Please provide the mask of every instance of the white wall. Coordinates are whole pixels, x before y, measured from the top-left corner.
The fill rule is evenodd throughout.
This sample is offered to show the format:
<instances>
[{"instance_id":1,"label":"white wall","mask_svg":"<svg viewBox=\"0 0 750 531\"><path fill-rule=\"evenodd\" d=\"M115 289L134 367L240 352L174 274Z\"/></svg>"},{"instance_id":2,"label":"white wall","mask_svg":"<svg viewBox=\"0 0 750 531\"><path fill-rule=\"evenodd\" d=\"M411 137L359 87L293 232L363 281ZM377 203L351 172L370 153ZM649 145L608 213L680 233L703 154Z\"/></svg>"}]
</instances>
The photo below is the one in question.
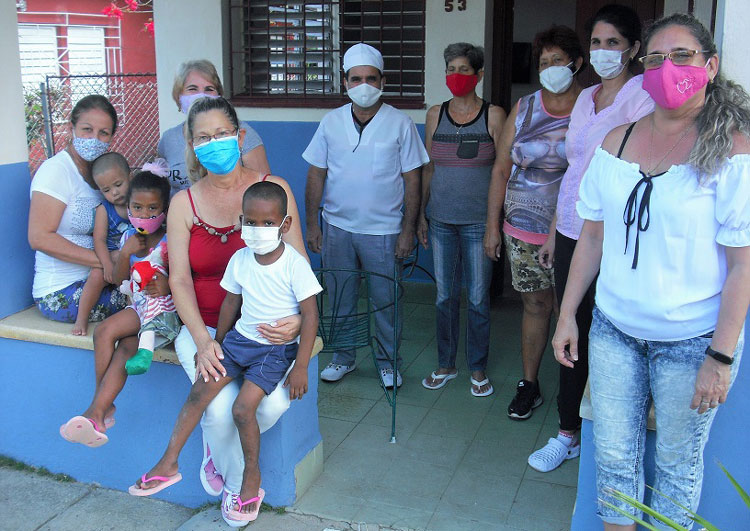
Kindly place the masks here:
<instances>
[{"instance_id":1,"label":"white wall","mask_svg":"<svg viewBox=\"0 0 750 531\"><path fill-rule=\"evenodd\" d=\"M3 52L0 56L0 70L3 74L3 80L0 90L0 99L3 103L2 138L0 145L0 164L8 164L28 161L28 147L26 143L24 102L22 89L19 46L18 41L17 15L15 2L7 1L0 1L0 48Z\"/></svg>"},{"instance_id":2,"label":"white wall","mask_svg":"<svg viewBox=\"0 0 750 531\"><path fill-rule=\"evenodd\" d=\"M750 92L750 65L748 61L747 24L750 19L750 2L737 0L719 0L717 8L716 35L717 44L719 48L720 66L722 73L728 78L742 85L746 90Z\"/></svg>"},{"instance_id":3,"label":"white wall","mask_svg":"<svg viewBox=\"0 0 750 531\"><path fill-rule=\"evenodd\" d=\"M158 0L154 4L155 48L159 103L159 118L161 131L173 126L184 120L184 115L180 113L171 95L174 78L178 67L184 61L194 59L207 59L214 63L220 73L223 71L222 27L221 2L214 0L192 0L188 2L181 0Z\"/></svg>"},{"instance_id":4,"label":"white wall","mask_svg":"<svg viewBox=\"0 0 750 531\"><path fill-rule=\"evenodd\" d=\"M225 72L221 33L222 3L217 0L193 0L187 10L185 0L160 0L154 3L155 40L160 116L160 127L162 131L180 122L184 117L176 108L171 92L175 72L180 63L189 59L205 58L213 62L220 73ZM481 0L468 0L466 11L444 12L444 1L428 0L426 11L426 29L425 102L427 106L439 103L451 96L445 85L445 66L442 55L444 48L450 43L464 41L483 46L484 36L485 2ZM240 119L256 121L319 121L329 109L287 108L245 108L237 108ZM418 123L424 123L426 109L405 111ZM477 90L481 95L482 87L481 83Z\"/></svg>"}]
</instances>

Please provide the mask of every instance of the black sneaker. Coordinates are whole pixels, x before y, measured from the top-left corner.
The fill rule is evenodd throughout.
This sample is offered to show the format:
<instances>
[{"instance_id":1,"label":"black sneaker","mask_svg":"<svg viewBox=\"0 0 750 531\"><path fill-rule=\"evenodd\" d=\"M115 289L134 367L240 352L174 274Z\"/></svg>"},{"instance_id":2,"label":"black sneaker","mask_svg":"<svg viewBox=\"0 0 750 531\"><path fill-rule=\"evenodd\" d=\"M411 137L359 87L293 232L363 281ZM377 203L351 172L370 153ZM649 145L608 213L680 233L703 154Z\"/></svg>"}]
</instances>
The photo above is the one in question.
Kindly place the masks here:
<instances>
[{"instance_id":1,"label":"black sneaker","mask_svg":"<svg viewBox=\"0 0 750 531\"><path fill-rule=\"evenodd\" d=\"M538 407L544 402L539 390L538 382L534 383L523 379L517 384L516 394L508 407L508 416L514 419L523 420L531 417L533 409Z\"/></svg>"}]
</instances>

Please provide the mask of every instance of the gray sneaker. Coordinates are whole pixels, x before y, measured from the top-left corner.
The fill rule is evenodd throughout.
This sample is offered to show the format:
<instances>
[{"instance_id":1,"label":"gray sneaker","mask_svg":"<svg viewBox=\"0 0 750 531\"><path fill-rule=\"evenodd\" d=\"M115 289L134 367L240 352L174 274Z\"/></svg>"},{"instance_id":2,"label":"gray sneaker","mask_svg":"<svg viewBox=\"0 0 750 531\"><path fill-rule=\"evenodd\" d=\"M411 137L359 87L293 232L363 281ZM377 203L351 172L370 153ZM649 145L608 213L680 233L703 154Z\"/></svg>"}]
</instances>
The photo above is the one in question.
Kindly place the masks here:
<instances>
[{"instance_id":1,"label":"gray sneaker","mask_svg":"<svg viewBox=\"0 0 750 531\"><path fill-rule=\"evenodd\" d=\"M330 363L321 371L320 376L323 381L334 382L341 380L345 375L355 370L355 365L345 365Z\"/></svg>"},{"instance_id":2,"label":"gray sneaker","mask_svg":"<svg viewBox=\"0 0 750 531\"><path fill-rule=\"evenodd\" d=\"M381 368L380 371L381 377L386 388L393 388L393 369L389 368ZM399 372L397 370L397 376L396 381L399 388L402 384L402 378Z\"/></svg>"}]
</instances>

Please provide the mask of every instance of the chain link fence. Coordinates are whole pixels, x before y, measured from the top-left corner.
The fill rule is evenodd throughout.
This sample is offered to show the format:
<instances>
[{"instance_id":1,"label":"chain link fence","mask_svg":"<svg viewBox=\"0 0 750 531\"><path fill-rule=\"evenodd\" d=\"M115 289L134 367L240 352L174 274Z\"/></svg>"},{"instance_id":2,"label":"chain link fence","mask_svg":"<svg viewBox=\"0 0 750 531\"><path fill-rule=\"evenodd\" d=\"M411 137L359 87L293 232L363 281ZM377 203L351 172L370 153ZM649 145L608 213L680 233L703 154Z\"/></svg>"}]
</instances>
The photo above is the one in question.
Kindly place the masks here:
<instances>
[{"instance_id":1,"label":"chain link fence","mask_svg":"<svg viewBox=\"0 0 750 531\"><path fill-rule=\"evenodd\" d=\"M159 138L157 85L155 74L109 74L98 75L46 76L46 82L37 87L24 86L27 140L29 147L29 162L32 175L43 161L67 147L72 137L70 119L73 107L80 99L90 94L100 94L106 96L116 109L118 116L118 127L109 149L124 155L132 168L138 168L156 156L156 149Z\"/></svg>"}]
</instances>

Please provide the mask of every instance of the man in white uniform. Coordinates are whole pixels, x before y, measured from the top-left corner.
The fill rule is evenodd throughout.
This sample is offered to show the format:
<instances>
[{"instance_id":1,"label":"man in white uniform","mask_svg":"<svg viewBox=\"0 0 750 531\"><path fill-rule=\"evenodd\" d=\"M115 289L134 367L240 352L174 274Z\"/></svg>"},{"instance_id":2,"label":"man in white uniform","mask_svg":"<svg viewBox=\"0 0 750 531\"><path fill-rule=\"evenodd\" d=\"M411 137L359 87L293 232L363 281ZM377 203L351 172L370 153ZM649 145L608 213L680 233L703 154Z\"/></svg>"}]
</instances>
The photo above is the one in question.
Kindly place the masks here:
<instances>
[{"instance_id":1,"label":"man in white uniform","mask_svg":"<svg viewBox=\"0 0 750 531\"><path fill-rule=\"evenodd\" d=\"M384 82L382 53L368 45L360 43L349 48L344 56L345 87L352 102L330 112L324 117L303 156L310 165L307 177L306 204L307 244L312 252L321 252L324 268L361 269L393 278L396 263L410 254L414 244L416 219L419 212L421 167L428 162L429 158L412 120L405 114L380 100ZM387 387L394 386L393 355L400 341L401 315L396 319L397 333L394 345L393 283L371 276L371 297L375 309L386 308L375 313L376 336L383 348L377 348L378 363L382 379ZM323 381L337 381L355 369L355 351L345 350L334 353L333 359L320 374ZM349 282L336 313L343 316L356 313L357 287ZM318 210L322 200L323 227L318 224ZM401 375L396 373L396 385L402 385Z\"/></svg>"}]
</instances>

